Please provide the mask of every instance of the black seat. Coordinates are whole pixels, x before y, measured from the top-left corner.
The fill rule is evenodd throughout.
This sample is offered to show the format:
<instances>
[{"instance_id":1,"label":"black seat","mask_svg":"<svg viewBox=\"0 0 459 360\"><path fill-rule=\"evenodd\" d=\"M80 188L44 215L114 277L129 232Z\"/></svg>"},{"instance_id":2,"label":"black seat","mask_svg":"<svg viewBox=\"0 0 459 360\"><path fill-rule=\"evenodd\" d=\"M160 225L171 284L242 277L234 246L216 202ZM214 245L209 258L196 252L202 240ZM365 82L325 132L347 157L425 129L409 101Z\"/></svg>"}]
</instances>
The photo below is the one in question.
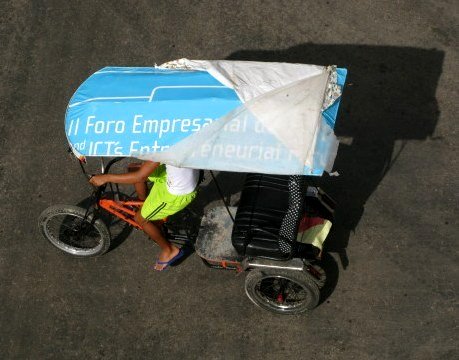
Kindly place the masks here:
<instances>
[{"instance_id":1,"label":"black seat","mask_svg":"<svg viewBox=\"0 0 459 360\"><path fill-rule=\"evenodd\" d=\"M232 235L232 242L238 253L243 255L283 260L293 256L299 221L302 214L304 195L304 177L300 176L267 175L261 174L248 174L241 194L240 203L236 215Z\"/></svg>"}]
</instances>

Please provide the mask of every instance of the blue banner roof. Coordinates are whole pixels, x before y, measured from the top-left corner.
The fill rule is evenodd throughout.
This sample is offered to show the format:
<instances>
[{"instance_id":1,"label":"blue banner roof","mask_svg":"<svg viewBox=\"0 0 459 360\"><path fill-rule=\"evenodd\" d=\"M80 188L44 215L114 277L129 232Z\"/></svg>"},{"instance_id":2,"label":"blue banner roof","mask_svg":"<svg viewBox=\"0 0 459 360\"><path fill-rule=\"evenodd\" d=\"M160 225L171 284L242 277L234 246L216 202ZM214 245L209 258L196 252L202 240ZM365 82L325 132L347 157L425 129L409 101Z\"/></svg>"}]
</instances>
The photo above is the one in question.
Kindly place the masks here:
<instances>
[{"instance_id":1,"label":"blue banner roof","mask_svg":"<svg viewBox=\"0 0 459 360\"><path fill-rule=\"evenodd\" d=\"M257 114L253 114L249 105L245 106L234 89L218 80L207 71L199 70L140 67L106 67L91 75L78 89L70 100L66 113L65 130L70 145L77 156L132 156L144 158L156 153L160 160L174 163L176 154L178 165L184 166L234 171L254 171L276 173L302 173L321 176L332 152L336 150L334 134L329 132L334 126L339 105L339 98L319 116L321 124L316 136L313 160L307 165L304 157L297 158L297 150L291 150L285 139L288 134L289 120L296 121L292 129L305 128L301 123L301 111L295 111L296 120L277 116L268 121L284 122L287 130L278 134L270 132L270 123L260 122L260 106L253 102ZM343 87L347 69L337 69L337 85ZM198 148L201 155L184 161L185 156ZM267 108L275 104L274 95L271 100L265 97L260 104L268 104ZM180 149L171 156L167 152L170 147ZM309 89L307 83L303 89L313 95L315 88ZM277 162L268 158L268 154L277 154ZM214 139L210 145L204 144L210 137ZM303 136L292 130L292 136ZM190 141L182 141L194 134ZM208 125L213 130L203 131ZM286 98L285 109L290 106ZM223 118L221 125L215 123ZM235 158L236 154L247 154Z\"/></svg>"}]
</instances>

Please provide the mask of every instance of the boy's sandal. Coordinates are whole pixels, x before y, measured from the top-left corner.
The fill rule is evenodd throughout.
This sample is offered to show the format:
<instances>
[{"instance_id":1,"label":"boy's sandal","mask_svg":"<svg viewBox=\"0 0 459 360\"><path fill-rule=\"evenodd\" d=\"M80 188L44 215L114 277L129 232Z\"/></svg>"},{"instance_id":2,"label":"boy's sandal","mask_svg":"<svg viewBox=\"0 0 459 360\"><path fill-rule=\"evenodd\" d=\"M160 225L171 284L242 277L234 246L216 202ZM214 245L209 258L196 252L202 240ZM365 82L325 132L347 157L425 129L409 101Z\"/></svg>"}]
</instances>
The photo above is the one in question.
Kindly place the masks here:
<instances>
[{"instance_id":1,"label":"boy's sandal","mask_svg":"<svg viewBox=\"0 0 459 360\"><path fill-rule=\"evenodd\" d=\"M156 261L155 268L156 271L162 271L166 269L170 266L172 265L179 260L185 255L185 251L182 249L180 249L178 254L174 257L168 261ZM162 267L159 270L157 267L158 265Z\"/></svg>"}]
</instances>

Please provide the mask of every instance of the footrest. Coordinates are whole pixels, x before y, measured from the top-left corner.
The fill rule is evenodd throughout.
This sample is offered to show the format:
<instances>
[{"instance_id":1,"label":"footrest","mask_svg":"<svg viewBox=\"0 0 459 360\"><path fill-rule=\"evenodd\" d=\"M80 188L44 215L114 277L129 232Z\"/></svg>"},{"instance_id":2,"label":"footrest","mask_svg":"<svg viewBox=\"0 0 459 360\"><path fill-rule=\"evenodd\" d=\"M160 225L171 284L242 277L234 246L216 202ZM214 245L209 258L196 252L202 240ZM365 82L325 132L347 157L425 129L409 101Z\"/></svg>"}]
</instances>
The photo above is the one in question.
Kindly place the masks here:
<instances>
[{"instance_id":1,"label":"footrest","mask_svg":"<svg viewBox=\"0 0 459 360\"><path fill-rule=\"evenodd\" d=\"M202 219L199 234L196 241L195 248L196 253L202 258L211 262L226 262L230 263L234 262L238 263L242 261L243 257L238 254L232 244L231 237L233 223L225 207L222 206L213 208L206 212ZM228 207L234 218L236 211L236 207Z\"/></svg>"}]
</instances>

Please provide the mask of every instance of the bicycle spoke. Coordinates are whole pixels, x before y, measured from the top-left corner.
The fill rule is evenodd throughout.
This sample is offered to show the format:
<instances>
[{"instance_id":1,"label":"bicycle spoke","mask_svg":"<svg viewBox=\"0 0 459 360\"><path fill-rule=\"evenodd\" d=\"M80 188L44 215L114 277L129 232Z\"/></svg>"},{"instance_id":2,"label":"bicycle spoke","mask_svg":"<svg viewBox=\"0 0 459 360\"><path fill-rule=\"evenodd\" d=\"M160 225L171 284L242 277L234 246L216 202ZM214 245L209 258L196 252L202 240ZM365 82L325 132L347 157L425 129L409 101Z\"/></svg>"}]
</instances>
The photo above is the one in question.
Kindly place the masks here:
<instances>
[{"instance_id":1,"label":"bicycle spoke","mask_svg":"<svg viewBox=\"0 0 459 360\"><path fill-rule=\"evenodd\" d=\"M94 225L78 217L70 217L70 215L63 215L60 217L55 217L46 225L49 232L55 239L63 242L63 243L76 249L91 249L99 245L101 239L98 232L94 227Z\"/></svg>"},{"instance_id":2,"label":"bicycle spoke","mask_svg":"<svg viewBox=\"0 0 459 360\"><path fill-rule=\"evenodd\" d=\"M270 277L263 279L256 285L255 290L260 298L276 307L290 308L294 308L299 306L307 299L308 295L303 287L287 278L277 277Z\"/></svg>"}]
</instances>

